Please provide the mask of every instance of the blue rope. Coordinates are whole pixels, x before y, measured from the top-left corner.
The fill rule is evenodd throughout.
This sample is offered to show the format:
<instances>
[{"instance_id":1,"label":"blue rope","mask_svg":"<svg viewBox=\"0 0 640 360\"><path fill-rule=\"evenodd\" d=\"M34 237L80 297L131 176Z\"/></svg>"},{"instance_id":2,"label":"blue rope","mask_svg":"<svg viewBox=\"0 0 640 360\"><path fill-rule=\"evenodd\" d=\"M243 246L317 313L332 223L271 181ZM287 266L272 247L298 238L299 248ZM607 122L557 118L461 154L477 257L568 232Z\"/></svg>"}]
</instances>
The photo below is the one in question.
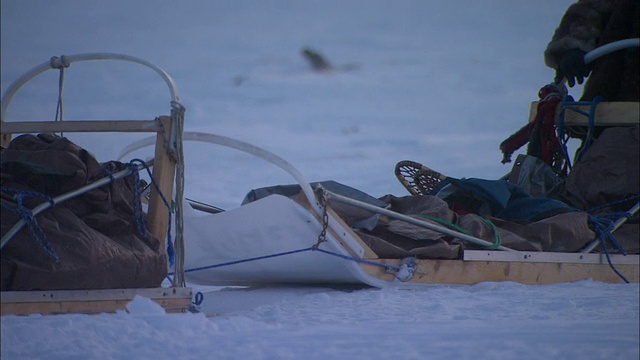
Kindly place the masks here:
<instances>
[{"instance_id":1,"label":"blue rope","mask_svg":"<svg viewBox=\"0 0 640 360\"><path fill-rule=\"evenodd\" d=\"M185 273L198 271L216 268L238 264L271 258L309 251L318 251L330 255L364 264L385 268L387 272L395 271L399 271L401 268L397 266L379 263L372 261L353 257L340 254L311 246L313 247L304 248L296 250L255 257L221 263L194 268L185 270ZM169 275L173 275L175 273L169 273Z\"/></svg>"},{"instance_id":2,"label":"blue rope","mask_svg":"<svg viewBox=\"0 0 640 360\"><path fill-rule=\"evenodd\" d=\"M587 134L579 151L573 160L577 162L591 145L592 141L595 124L595 120L596 108L598 104L607 100L600 96L596 96L591 102L577 102L563 101L561 107L561 111L559 119L560 120L561 130L564 134L564 118L565 110L571 110L588 118ZM577 107L583 105L589 105L590 108L589 112L584 112ZM560 132L560 125L559 130Z\"/></svg>"},{"instance_id":3,"label":"blue rope","mask_svg":"<svg viewBox=\"0 0 640 360\"><path fill-rule=\"evenodd\" d=\"M262 256L244 259L238 260L222 263L211 265L194 268L185 270L185 273L198 271L227 266L265 259L272 258L303 252L314 250L310 246L309 248L305 248L291 251ZM172 275L175 273L170 273L168 274Z\"/></svg>"},{"instance_id":4,"label":"blue rope","mask_svg":"<svg viewBox=\"0 0 640 360\"><path fill-rule=\"evenodd\" d=\"M597 217L590 215L587 217L592 224L595 232L607 259L609 266L626 284L630 282L619 272L611 261L606 242L608 241L614 245L623 255L628 255L624 249L620 244L612 233L612 227L615 221L608 218L608 217L614 214L609 214L606 216ZM625 213L621 216L631 217L629 213ZM619 215L616 219L620 217Z\"/></svg>"},{"instance_id":5,"label":"blue rope","mask_svg":"<svg viewBox=\"0 0 640 360\"><path fill-rule=\"evenodd\" d=\"M601 245L603 247L604 251L605 254L610 267L625 283L629 283L629 282L616 268L611 261L609 254L607 250L605 242L604 237L600 237ZM611 233L608 234L612 237Z\"/></svg>"},{"instance_id":6,"label":"blue rope","mask_svg":"<svg viewBox=\"0 0 640 360\"><path fill-rule=\"evenodd\" d=\"M591 145L593 139L593 135L595 123L595 119L596 107L600 102L604 101L604 98L600 96L596 96L593 100L590 105L590 112L588 118L588 129L586 138L585 143L582 147L578 155L579 160L582 156Z\"/></svg>"},{"instance_id":7,"label":"blue rope","mask_svg":"<svg viewBox=\"0 0 640 360\"><path fill-rule=\"evenodd\" d=\"M188 311L194 313L199 313L201 310L201 304L203 303L204 299L204 294L201 292L196 292L195 297L194 295L194 300L190 306L189 305Z\"/></svg>"},{"instance_id":8,"label":"blue rope","mask_svg":"<svg viewBox=\"0 0 640 360\"><path fill-rule=\"evenodd\" d=\"M136 223L136 227L139 234L143 237L147 237L146 226L146 220L143 213L141 204L142 188L139 182L140 181L137 166L131 163L127 164L123 164L131 171L131 175L133 178L133 186L134 200L133 204L134 210L134 218ZM116 182L112 174L105 166L105 164L100 164L104 174L110 178L110 183Z\"/></svg>"},{"instance_id":9,"label":"blue rope","mask_svg":"<svg viewBox=\"0 0 640 360\"><path fill-rule=\"evenodd\" d=\"M167 254L170 266L173 266L175 263L175 251L173 242L171 236L172 208L167 200L160 190L152 175L152 174L149 168L143 160L137 158L133 159L129 162L129 165L134 166L135 163L140 163L148 173L151 183L154 187L158 193L164 204L168 210L168 219L167 242ZM135 194L138 200L135 202L141 207L139 199L141 195L142 189L138 186L139 180L137 171L134 171L136 182L136 192L140 192ZM146 225L144 225L144 216L141 215L139 216L136 215L136 219L140 219L144 229L146 229ZM140 208L140 215L142 212ZM142 226L139 223L138 226Z\"/></svg>"},{"instance_id":10,"label":"blue rope","mask_svg":"<svg viewBox=\"0 0 640 360\"><path fill-rule=\"evenodd\" d=\"M602 243L603 249L608 256L604 241L607 240L613 244L624 256L626 252L612 233L613 227L615 222L622 217L624 217L630 220L634 217L630 212L616 212L604 214L601 214L597 216L591 214L596 211L604 208L628 202L632 200L637 201L640 197L638 194L630 197L617 201L607 203L603 205L587 210L588 219L593 226L595 231Z\"/></svg>"},{"instance_id":11,"label":"blue rope","mask_svg":"<svg viewBox=\"0 0 640 360\"><path fill-rule=\"evenodd\" d=\"M340 254L322 249L318 248L314 250L344 259L353 261L364 264L385 268L387 272L395 271L399 271L401 268L393 265L384 264L368 260L362 259L357 258Z\"/></svg>"},{"instance_id":12,"label":"blue rope","mask_svg":"<svg viewBox=\"0 0 640 360\"><path fill-rule=\"evenodd\" d=\"M24 201L29 198L43 198L49 202L53 207L54 203L52 198L44 194L31 191L19 191L3 187L1 187L0 190L5 193L12 194L17 205L17 209L9 208L9 209L23 219L27 225L31 234L38 244L45 252L49 256L57 263L60 261L59 257L53 248L44 231L30 209L29 209L24 205Z\"/></svg>"},{"instance_id":13,"label":"blue rope","mask_svg":"<svg viewBox=\"0 0 640 360\"><path fill-rule=\"evenodd\" d=\"M619 250L621 254L626 255L626 252L616 239L614 235L611 232L614 221L605 217L597 217L589 215L589 220L592 224L597 235L599 239L603 240L608 240Z\"/></svg>"}]
</instances>

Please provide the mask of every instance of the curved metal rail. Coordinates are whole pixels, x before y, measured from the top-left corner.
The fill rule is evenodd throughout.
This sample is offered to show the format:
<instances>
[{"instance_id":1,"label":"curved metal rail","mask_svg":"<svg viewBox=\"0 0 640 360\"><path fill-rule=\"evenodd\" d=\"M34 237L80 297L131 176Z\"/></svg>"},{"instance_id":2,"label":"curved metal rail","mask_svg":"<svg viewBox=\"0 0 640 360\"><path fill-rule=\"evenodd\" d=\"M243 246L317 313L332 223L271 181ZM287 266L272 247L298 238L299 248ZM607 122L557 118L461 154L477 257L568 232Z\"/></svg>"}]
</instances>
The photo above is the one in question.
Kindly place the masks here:
<instances>
[{"instance_id":1,"label":"curved metal rail","mask_svg":"<svg viewBox=\"0 0 640 360\"><path fill-rule=\"evenodd\" d=\"M136 63L150 68L161 76L169 88L172 103L179 103L179 94L174 81L164 70L153 64L145 60L132 56L114 53L87 53L81 54L57 57L53 57L48 61L41 64L31 69L11 84L7 89L1 100L0 115L0 119L5 120L6 112L14 96L24 85L37 76L49 70L58 68L58 66L67 66L74 62L104 60L119 60Z\"/></svg>"}]
</instances>

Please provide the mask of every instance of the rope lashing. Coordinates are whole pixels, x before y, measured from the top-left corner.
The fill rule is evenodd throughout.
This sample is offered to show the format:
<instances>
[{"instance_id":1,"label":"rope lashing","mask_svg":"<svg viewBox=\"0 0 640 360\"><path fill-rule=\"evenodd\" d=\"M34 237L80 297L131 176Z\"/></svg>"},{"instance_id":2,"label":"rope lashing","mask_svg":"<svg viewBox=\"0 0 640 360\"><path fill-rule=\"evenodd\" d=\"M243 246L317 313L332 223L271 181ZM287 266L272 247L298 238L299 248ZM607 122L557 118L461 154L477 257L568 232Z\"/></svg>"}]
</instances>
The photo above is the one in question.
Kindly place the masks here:
<instances>
[{"instance_id":1,"label":"rope lashing","mask_svg":"<svg viewBox=\"0 0 640 360\"><path fill-rule=\"evenodd\" d=\"M611 224L614 222L609 220L609 221L594 217L590 216L589 219L592 224L597 235L597 239L598 239L605 255L608 263L610 267L625 283L629 283L625 276L622 275L616 268L612 262L608 251L606 242L608 241L612 243L623 255L626 255L626 252L615 238L611 232Z\"/></svg>"},{"instance_id":2,"label":"rope lashing","mask_svg":"<svg viewBox=\"0 0 640 360\"><path fill-rule=\"evenodd\" d=\"M233 265L254 261L272 258L304 252L313 250L314 249L311 247L306 248L284 252L276 253L268 255L254 257L238 260L198 267L189 269L185 269L185 273L199 271L216 268ZM174 273L168 273L171 275Z\"/></svg>"},{"instance_id":3,"label":"rope lashing","mask_svg":"<svg viewBox=\"0 0 640 360\"><path fill-rule=\"evenodd\" d=\"M194 300L188 308L188 311L192 313L200 313L201 311L201 304L203 303L204 299L204 294L201 292L196 292L195 297L194 295Z\"/></svg>"},{"instance_id":4,"label":"rope lashing","mask_svg":"<svg viewBox=\"0 0 640 360\"><path fill-rule=\"evenodd\" d=\"M628 202L630 200L639 200L640 196L636 195L635 196L602 205L594 208L587 211L589 224L592 224L597 236L597 240L602 239L609 240L622 254L626 255L625 251L613 235L612 233L620 227L625 222L632 219L638 211L639 206L638 202L627 211L623 212L616 212L596 215L592 215L593 212L611 206ZM597 246L598 241L595 241L584 249L583 252L589 252Z\"/></svg>"},{"instance_id":5,"label":"rope lashing","mask_svg":"<svg viewBox=\"0 0 640 360\"><path fill-rule=\"evenodd\" d=\"M63 115L64 108L63 99L63 92L65 76L65 69L69 67L70 63L64 55L59 58L54 56L50 60L50 65L52 69L58 69L60 73L59 72L58 91L58 97L56 109L55 117L54 121L63 121L64 116ZM61 131L61 137L63 134Z\"/></svg>"},{"instance_id":6,"label":"rope lashing","mask_svg":"<svg viewBox=\"0 0 640 360\"><path fill-rule=\"evenodd\" d=\"M614 265L611 260L608 252L606 248L605 241L603 238L600 238L608 263L611 268L625 283L629 283L628 279L618 271Z\"/></svg>"},{"instance_id":7,"label":"rope lashing","mask_svg":"<svg viewBox=\"0 0 640 360\"><path fill-rule=\"evenodd\" d=\"M25 199L32 198L42 198L49 202L52 206L54 202L52 198L44 194L31 191L19 191L2 187L0 190L5 193L12 194L17 205L16 209L8 208L22 218L25 222L31 234L38 244L45 252L50 257L57 263L59 261L59 257L53 248L46 235L36 218L28 208L24 204Z\"/></svg>"},{"instance_id":8,"label":"rope lashing","mask_svg":"<svg viewBox=\"0 0 640 360\"><path fill-rule=\"evenodd\" d=\"M125 176L134 175L134 191L135 197L134 206L137 230L142 236L146 236L146 226L140 202L141 188L139 182L138 171L142 168L146 169L151 179L151 184L154 185L165 205L169 208L168 203L154 181L147 163L139 159L134 159L127 165L127 169L121 171L115 174L111 174L103 167L108 176L108 181L105 181L106 177L98 180L80 189L59 196L54 199L46 195L35 192L23 191L19 191L2 187L1 191L13 195L17 205L16 209L9 209L20 216L21 220L2 237L2 248L6 245L13 235L19 231L22 225L27 225L35 240L38 242L45 252L57 261L59 259L35 217L40 213L45 210L74 197L96 188L107 184ZM47 202L39 205L33 210L27 209L24 204L25 198L38 198L46 198ZM171 240L171 214L169 211L168 247L167 251L170 262L172 260L175 252ZM142 165L134 165L139 162Z\"/></svg>"},{"instance_id":9,"label":"rope lashing","mask_svg":"<svg viewBox=\"0 0 640 360\"><path fill-rule=\"evenodd\" d=\"M186 282L184 272L184 225L183 221L184 179L184 167L185 163L184 159L183 142L185 108L176 98L171 101L171 123L173 127L171 134L171 142L172 146L167 149L173 149L176 157L175 188L175 202L176 226L175 247L169 248L174 254L174 262L177 275L175 278L176 282L173 286L186 287Z\"/></svg>"},{"instance_id":10,"label":"rope lashing","mask_svg":"<svg viewBox=\"0 0 640 360\"><path fill-rule=\"evenodd\" d=\"M322 249L318 248L314 250L317 251L347 260L355 261L355 262L368 265L380 267L385 269L387 273L391 273L393 271L399 271L400 267L392 265L380 263L373 261L340 254Z\"/></svg>"},{"instance_id":11,"label":"rope lashing","mask_svg":"<svg viewBox=\"0 0 640 360\"><path fill-rule=\"evenodd\" d=\"M621 254L626 255L626 252L614 236L611 231L613 228L614 221L610 219L603 217L598 217L589 215L588 218L589 221L592 225L596 234L601 241L601 243L604 244L602 241L607 240L618 249ZM606 249L603 245L603 249L606 250Z\"/></svg>"},{"instance_id":12,"label":"rope lashing","mask_svg":"<svg viewBox=\"0 0 640 360\"><path fill-rule=\"evenodd\" d=\"M140 164L146 170L151 182L151 184L155 189L168 210L167 248L167 255L171 266L175 265L175 250L171 235L172 207L160 190L152 175L151 171L148 166L143 160L136 158L129 161L129 166L137 168L136 163ZM142 190L139 184L139 176L137 172L134 172L134 178L136 185L134 188L134 192L136 197L135 205L140 206L133 210L137 212L136 217L136 222L139 231L143 231L142 234L145 234L146 225L143 213L142 213L140 201L142 194Z\"/></svg>"},{"instance_id":13,"label":"rope lashing","mask_svg":"<svg viewBox=\"0 0 640 360\"><path fill-rule=\"evenodd\" d=\"M559 122L560 123L564 132L564 119L566 110L570 110L584 116L588 119L587 133L578 153L575 155L574 162L577 162L591 145L594 138L595 123L596 107L602 102L607 100L601 96L596 96L591 102L563 102L561 106L561 111L559 117ZM591 107L588 113L576 108L581 105L587 105Z\"/></svg>"},{"instance_id":14,"label":"rope lashing","mask_svg":"<svg viewBox=\"0 0 640 360\"><path fill-rule=\"evenodd\" d=\"M193 268L185 270L185 273L193 272L217 268L233 265L272 258L310 251L315 251L348 260L368 265L380 267L384 268L387 273L397 272L400 271L401 267L380 263L373 261L340 254L330 251L318 248L315 245L310 247L289 251L260 256L237 260ZM169 275L173 275L173 273L169 273Z\"/></svg>"},{"instance_id":15,"label":"rope lashing","mask_svg":"<svg viewBox=\"0 0 640 360\"><path fill-rule=\"evenodd\" d=\"M621 279L627 283L629 282L615 267L610 258L609 252L607 248L607 241L613 244L621 254L626 255L626 252L612 233L617 229L627 220L631 220L638 210L640 203L636 203L632 208L625 212L619 213L613 213L596 216L588 214L588 221L591 223L596 234L596 239L582 250L583 253L591 252L598 244L600 244L611 268ZM640 196L636 196L600 206L591 210L593 211L616 204L628 202L630 200L637 200Z\"/></svg>"},{"instance_id":16,"label":"rope lashing","mask_svg":"<svg viewBox=\"0 0 640 360\"><path fill-rule=\"evenodd\" d=\"M133 187L134 199L133 203L134 211L134 218L136 222L136 227L139 235L143 237L147 237L146 226L146 220L142 211L141 198L144 191L140 183L140 179L138 173L139 167L132 162L124 165L131 170L131 175L133 179L134 186ZM111 184L116 180L113 175L113 173L106 168L105 164L100 164L103 174L109 178ZM142 167L147 167L146 163L142 163Z\"/></svg>"},{"instance_id":17,"label":"rope lashing","mask_svg":"<svg viewBox=\"0 0 640 360\"><path fill-rule=\"evenodd\" d=\"M62 55L61 57L53 56L50 60L50 65L52 69L57 69L61 70L69 67L70 63L66 56Z\"/></svg>"}]
</instances>

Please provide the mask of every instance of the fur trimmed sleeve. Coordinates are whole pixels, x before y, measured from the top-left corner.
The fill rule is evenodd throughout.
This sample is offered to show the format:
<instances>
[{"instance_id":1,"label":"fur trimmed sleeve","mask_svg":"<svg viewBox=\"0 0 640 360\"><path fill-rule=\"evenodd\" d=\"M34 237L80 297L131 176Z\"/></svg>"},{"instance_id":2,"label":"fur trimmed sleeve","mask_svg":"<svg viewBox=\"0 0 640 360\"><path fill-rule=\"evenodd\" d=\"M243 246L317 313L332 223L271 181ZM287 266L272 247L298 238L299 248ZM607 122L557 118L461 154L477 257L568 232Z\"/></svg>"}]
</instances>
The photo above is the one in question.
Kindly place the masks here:
<instances>
[{"instance_id":1,"label":"fur trimmed sleeve","mask_svg":"<svg viewBox=\"0 0 640 360\"><path fill-rule=\"evenodd\" d=\"M544 53L545 64L550 67L556 69L561 56L568 50L578 48L585 52L589 52L596 47L612 8L613 1L609 0L580 0L568 8L553 36Z\"/></svg>"}]
</instances>

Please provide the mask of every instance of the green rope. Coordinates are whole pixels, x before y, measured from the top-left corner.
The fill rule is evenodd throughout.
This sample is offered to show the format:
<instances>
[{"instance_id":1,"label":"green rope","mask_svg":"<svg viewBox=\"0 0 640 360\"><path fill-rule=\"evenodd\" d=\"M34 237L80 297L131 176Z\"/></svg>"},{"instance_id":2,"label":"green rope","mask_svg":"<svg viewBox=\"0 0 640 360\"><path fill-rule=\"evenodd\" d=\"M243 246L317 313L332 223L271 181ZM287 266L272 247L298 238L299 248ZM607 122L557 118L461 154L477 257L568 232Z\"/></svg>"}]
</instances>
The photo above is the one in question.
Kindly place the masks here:
<instances>
[{"instance_id":1,"label":"green rope","mask_svg":"<svg viewBox=\"0 0 640 360\"><path fill-rule=\"evenodd\" d=\"M421 217L430 220L447 227L453 230L457 231L466 235L472 235L470 232L452 223L446 221L442 219L426 215L420 214L417 215Z\"/></svg>"},{"instance_id":2,"label":"green rope","mask_svg":"<svg viewBox=\"0 0 640 360\"><path fill-rule=\"evenodd\" d=\"M438 218L422 214L418 214L419 217L436 222L437 223L464 234L467 235L472 235L470 232L454 224ZM502 240L498 231L495 225L489 221L479 216L479 217L485 224L491 228L495 235L495 243L485 248L489 250L493 250L497 249L501 246Z\"/></svg>"},{"instance_id":3,"label":"green rope","mask_svg":"<svg viewBox=\"0 0 640 360\"><path fill-rule=\"evenodd\" d=\"M495 241L493 245L487 247L486 249L490 250L494 250L499 248L501 245L501 237L496 227L493 223L488 220L481 217L480 218L485 224L491 228L495 235Z\"/></svg>"}]
</instances>

